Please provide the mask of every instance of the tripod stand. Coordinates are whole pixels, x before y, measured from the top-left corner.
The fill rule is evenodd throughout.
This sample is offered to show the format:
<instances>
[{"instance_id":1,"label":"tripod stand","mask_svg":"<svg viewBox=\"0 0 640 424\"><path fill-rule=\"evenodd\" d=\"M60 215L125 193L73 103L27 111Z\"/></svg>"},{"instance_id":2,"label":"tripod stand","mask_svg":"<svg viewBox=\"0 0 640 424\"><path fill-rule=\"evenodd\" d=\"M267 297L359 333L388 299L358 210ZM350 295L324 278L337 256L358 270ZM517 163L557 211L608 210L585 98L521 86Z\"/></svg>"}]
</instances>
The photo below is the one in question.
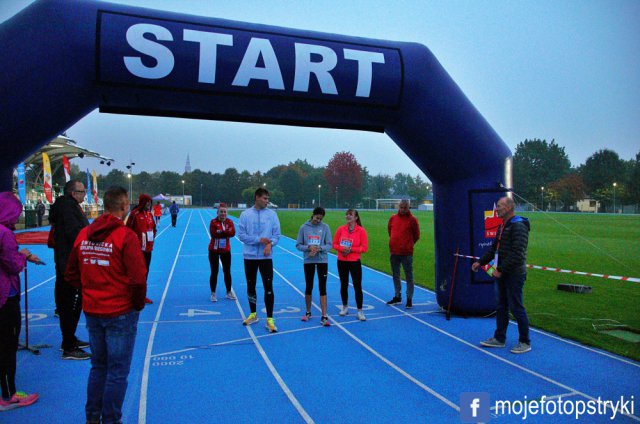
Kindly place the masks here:
<instances>
[{"instance_id":1,"label":"tripod stand","mask_svg":"<svg viewBox=\"0 0 640 424\"><path fill-rule=\"evenodd\" d=\"M27 350L35 355L39 355L40 351L39 349L52 347L50 345L45 344L35 345L29 345L29 324L28 301L28 274L27 270L28 266L28 261L24 271L24 284L25 290L24 294L25 304L25 345L19 344L18 346L18 350Z\"/></svg>"}]
</instances>

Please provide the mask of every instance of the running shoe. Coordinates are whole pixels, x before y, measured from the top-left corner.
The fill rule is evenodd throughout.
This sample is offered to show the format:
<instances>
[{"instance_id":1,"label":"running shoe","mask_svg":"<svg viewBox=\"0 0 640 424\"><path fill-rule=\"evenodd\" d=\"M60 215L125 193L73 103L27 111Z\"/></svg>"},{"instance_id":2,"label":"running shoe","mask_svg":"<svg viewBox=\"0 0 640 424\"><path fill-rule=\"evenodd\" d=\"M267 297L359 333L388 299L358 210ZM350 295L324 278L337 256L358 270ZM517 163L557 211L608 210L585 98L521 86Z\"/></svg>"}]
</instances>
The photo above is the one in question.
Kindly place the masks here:
<instances>
[{"instance_id":1,"label":"running shoe","mask_svg":"<svg viewBox=\"0 0 640 424\"><path fill-rule=\"evenodd\" d=\"M405 306L405 309L411 309L413 308L412 299L410 298L408 298Z\"/></svg>"},{"instance_id":2,"label":"running shoe","mask_svg":"<svg viewBox=\"0 0 640 424\"><path fill-rule=\"evenodd\" d=\"M234 291L229 291L228 293L227 291L226 297L227 299L232 300L236 300L236 297L234 293L232 292Z\"/></svg>"},{"instance_id":3,"label":"running shoe","mask_svg":"<svg viewBox=\"0 0 640 424\"><path fill-rule=\"evenodd\" d=\"M77 347L75 348L67 351L63 351L62 358L62 359L67 360L87 360L91 358L91 354L87 353L82 349Z\"/></svg>"},{"instance_id":4,"label":"running shoe","mask_svg":"<svg viewBox=\"0 0 640 424\"><path fill-rule=\"evenodd\" d=\"M347 305L343 305L341 310L339 314L340 316L344 316L348 315L348 307Z\"/></svg>"},{"instance_id":5,"label":"running shoe","mask_svg":"<svg viewBox=\"0 0 640 424\"><path fill-rule=\"evenodd\" d=\"M267 322L266 327L268 329L269 333L275 333L278 331L276 325L275 327L274 319L272 318L267 318Z\"/></svg>"},{"instance_id":6,"label":"running shoe","mask_svg":"<svg viewBox=\"0 0 640 424\"><path fill-rule=\"evenodd\" d=\"M215 293L213 291L210 298L211 302L217 302L217 297Z\"/></svg>"},{"instance_id":7,"label":"running shoe","mask_svg":"<svg viewBox=\"0 0 640 424\"><path fill-rule=\"evenodd\" d=\"M401 297L395 296L392 299L385 303L388 305L393 305L402 303L402 301Z\"/></svg>"},{"instance_id":8,"label":"running shoe","mask_svg":"<svg viewBox=\"0 0 640 424\"><path fill-rule=\"evenodd\" d=\"M310 320L312 315L311 316L311 312L306 312L306 314L300 319L305 322L306 322Z\"/></svg>"},{"instance_id":9,"label":"running shoe","mask_svg":"<svg viewBox=\"0 0 640 424\"><path fill-rule=\"evenodd\" d=\"M0 398L0 411L5 411L17 408L31 405L37 401L39 397L38 394L32 393L33 394L28 394L24 392L17 392L7 401Z\"/></svg>"},{"instance_id":10,"label":"running shoe","mask_svg":"<svg viewBox=\"0 0 640 424\"><path fill-rule=\"evenodd\" d=\"M323 326L327 327L331 325L329 320L327 316L322 316L322 317L320 321L320 325Z\"/></svg>"},{"instance_id":11,"label":"running shoe","mask_svg":"<svg viewBox=\"0 0 640 424\"><path fill-rule=\"evenodd\" d=\"M479 344L485 347L496 348L501 348L505 347L505 343L500 341L494 337L491 338L481 342Z\"/></svg>"},{"instance_id":12,"label":"running shoe","mask_svg":"<svg viewBox=\"0 0 640 424\"><path fill-rule=\"evenodd\" d=\"M358 311L357 314L357 319L361 321L366 321L366 318L363 312L362 311Z\"/></svg>"},{"instance_id":13,"label":"running shoe","mask_svg":"<svg viewBox=\"0 0 640 424\"><path fill-rule=\"evenodd\" d=\"M511 349L510 350L511 353L518 354L525 353L531 351L531 345L526 343L521 342L517 342L519 343Z\"/></svg>"},{"instance_id":14,"label":"running shoe","mask_svg":"<svg viewBox=\"0 0 640 424\"><path fill-rule=\"evenodd\" d=\"M258 320L257 313L253 312L255 313L251 313L243 322L243 325L247 326L255 323L259 321Z\"/></svg>"}]
</instances>

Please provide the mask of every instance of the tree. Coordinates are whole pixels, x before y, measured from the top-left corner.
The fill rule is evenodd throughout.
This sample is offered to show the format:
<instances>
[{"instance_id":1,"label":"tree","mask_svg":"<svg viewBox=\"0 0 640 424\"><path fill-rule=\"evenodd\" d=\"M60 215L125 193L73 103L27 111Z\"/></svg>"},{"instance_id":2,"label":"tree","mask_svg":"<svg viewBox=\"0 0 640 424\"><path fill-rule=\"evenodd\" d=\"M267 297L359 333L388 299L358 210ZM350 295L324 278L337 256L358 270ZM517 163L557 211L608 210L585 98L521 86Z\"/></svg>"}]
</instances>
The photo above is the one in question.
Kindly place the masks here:
<instances>
[{"instance_id":1,"label":"tree","mask_svg":"<svg viewBox=\"0 0 640 424\"><path fill-rule=\"evenodd\" d=\"M409 195L409 191L410 187L413 182L412 178L410 174L397 173L394 177L392 191L395 196L405 196Z\"/></svg>"},{"instance_id":2,"label":"tree","mask_svg":"<svg viewBox=\"0 0 640 424\"><path fill-rule=\"evenodd\" d=\"M513 158L513 183L516 193L520 196L533 203L539 198L541 187L547 186L550 182L558 180L570 172L571 166L568 156L565 152L564 147L560 147L553 139L549 144L546 140L535 139L531 140L526 139L517 145Z\"/></svg>"},{"instance_id":3,"label":"tree","mask_svg":"<svg viewBox=\"0 0 640 424\"><path fill-rule=\"evenodd\" d=\"M421 175L416 175L415 179L412 179L409 185L408 194L413 199L418 203L425 199L431 192L431 185L427 182L422 180Z\"/></svg>"},{"instance_id":4,"label":"tree","mask_svg":"<svg viewBox=\"0 0 640 424\"><path fill-rule=\"evenodd\" d=\"M324 171L325 178L328 184L333 189L333 193L338 199L336 207L341 204L345 204L353 205L356 199L359 199L362 195L362 188L363 184L362 173L362 168L352 153L348 152L338 152L332 157Z\"/></svg>"},{"instance_id":5,"label":"tree","mask_svg":"<svg viewBox=\"0 0 640 424\"><path fill-rule=\"evenodd\" d=\"M575 173L567 175L556 181L552 182L548 185L549 190L548 191L555 199L561 201L563 205L563 210L566 211L578 201L585 197L586 186L581 176Z\"/></svg>"},{"instance_id":6,"label":"tree","mask_svg":"<svg viewBox=\"0 0 640 424\"><path fill-rule=\"evenodd\" d=\"M640 152L637 154L631 170L629 179L628 188L628 194L630 198L630 202L635 203L640 203Z\"/></svg>"},{"instance_id":7,"label":"tree","mask_svg":"<svg viewBox=\"0 0 640 424\"><path fill-rule=\"evenodd\" d=\"M578 172L582 177L588 189L591 193L608 191L610 187L612 187L614 182L618 184L624 183L625 179L625 166L624 161L620 159L617 153L608 149L602 149L592 155L586 160L585 164L579 167Z\"/></svg>"},{"instance_id":8,"label":"tree","mask_svg":"<svg viewBox=\"0 0 640 424\"><path fill-rule=\"evenodd\" d=\"M277 185L284 194L284 198L285 204L296 204L301 202L302 191L303 187L303 174L299 167L295 165L290 165L281 174Z\"/></svg>"}]
</instances>

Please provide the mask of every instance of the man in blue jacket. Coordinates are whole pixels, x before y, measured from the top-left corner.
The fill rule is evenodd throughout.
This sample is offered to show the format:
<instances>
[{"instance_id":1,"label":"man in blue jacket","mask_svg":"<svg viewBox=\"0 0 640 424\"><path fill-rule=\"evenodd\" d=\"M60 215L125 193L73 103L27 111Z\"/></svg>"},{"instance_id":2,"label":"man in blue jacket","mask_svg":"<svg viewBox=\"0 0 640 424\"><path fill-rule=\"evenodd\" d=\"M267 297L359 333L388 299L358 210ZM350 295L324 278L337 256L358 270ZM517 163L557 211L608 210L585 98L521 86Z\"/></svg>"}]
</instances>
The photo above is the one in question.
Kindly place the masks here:
<instances>
[{"instance_id":1,"label":"man in blue jacket","mask_svg":"<svg viewBox=\"0 0 640 424\"><path fill-rule=\"evenodd\" d=\"M531 348L531 342L529 336L529 320L523 302L523 288L526 278L526 258L530 225L528 219L514 215L515 203L513 199L505 196L498 201L496 209L498 216L504 220L491 247L477 262L472 263L472 271L477 271L479 267L488 264L494 259L492 276L495 278L497 298L496 323L497 327L493 337L480 343L483 347L505 347L507 329L509 322L509 310L517 320L519 335L519 342L510 351L517 354L529 352Z\"/></svg>"},{"instance_id":2,"label":"man in blue jacket","mask_svg":"<svg viewBox=\"0 0 640 424\"><path fill-rule=\"evenodd\" d=\"M179 206L177 205L175 201L174 200L169 208L169 211L171 215L172 223L172 227L176 227L177 218L179 211Z\"/></svg>"},{"instance_id":3,"label":"man in blue jacket","mask_svg":"<svg viewBox=\"0 0 640 424\"><path fill-rule=\"evenodd\" d=\"M269 201L269 192L263 188L258 188L254 194L254 206L241 213L237 235L243 244L243 254L248 296L251 314L244 320L243 325L249 325L258 321L256 303L257 303L256 292L257 274L259 269L264 289L264 300L267 312L267 329L272 333L277 332L273 317L274 298L273 287L273 272L272 249L278 242L280 238L280 224L276 213L272 210L267 208Z\"/></svg>"}]
</instances>

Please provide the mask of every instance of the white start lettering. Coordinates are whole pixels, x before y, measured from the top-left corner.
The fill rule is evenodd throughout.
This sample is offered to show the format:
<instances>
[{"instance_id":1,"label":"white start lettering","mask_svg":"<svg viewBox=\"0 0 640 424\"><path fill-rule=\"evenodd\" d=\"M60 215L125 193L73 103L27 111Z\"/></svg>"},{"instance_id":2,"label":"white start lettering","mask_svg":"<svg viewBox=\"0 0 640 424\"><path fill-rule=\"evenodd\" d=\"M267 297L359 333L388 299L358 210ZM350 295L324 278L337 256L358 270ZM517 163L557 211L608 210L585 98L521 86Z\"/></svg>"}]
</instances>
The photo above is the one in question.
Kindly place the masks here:
<instances>
[{"instance_id":1,"label":"white start lettering","mask_svg":"<svg viewBox=\"0 0 640 424\"><path fill-rule=\"evenodd\" d=\"M374 76L374 64L385 64L385 55L380 52L343 48L340 56L332 47L306 43L293 43L295 58L295 70L291 84L292 90L296 92L309 92L311 75L314 75L323 94L332 95L340 95L332 74L340 60L357 62L357 83L354 91L346 94L369 99ZM126 69L136 77L155 80L169 76L175 68L175 57L170 47L175 38L168 29L159 25L138 23L130 26L125 33L128 45L142 55L152 58L154 62L145 64L142 56L127 56L123 58ZM285 82L277 55L270 40L266 38L251 37L231 84L237 87L246 87L254 80L265 81L271 90L285 90ZM205 84L216 84L216 78L218 58L225 50L234 46L233 35L215 32L184 29L182 35L183 41L199 44L198 69L198 82Z\"/></svg>"}]
</instances>

